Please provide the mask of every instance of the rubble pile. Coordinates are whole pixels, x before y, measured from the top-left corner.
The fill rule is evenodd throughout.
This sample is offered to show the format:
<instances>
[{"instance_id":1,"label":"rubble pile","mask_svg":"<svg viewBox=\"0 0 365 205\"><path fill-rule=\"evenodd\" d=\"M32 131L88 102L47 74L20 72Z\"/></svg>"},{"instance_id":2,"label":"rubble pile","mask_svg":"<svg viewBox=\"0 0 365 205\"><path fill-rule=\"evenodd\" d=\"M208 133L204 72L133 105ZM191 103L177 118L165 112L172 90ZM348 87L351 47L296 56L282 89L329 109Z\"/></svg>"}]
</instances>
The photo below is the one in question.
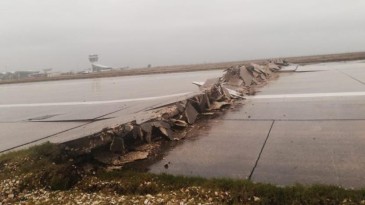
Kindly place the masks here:
<instances>
[{"instance_id":1,"label":"rubble pile","mask_svg":"<svg viewBox=\"0 0 365 205\"><path fill-rule=\"evenodd\" d=\"M103 147L109 152L118 154L119 158L124 155L128 154L124 160L116 160L120 162L127 163L134 160L147 158L148 154L147 150L131 151L130 146L141 145L162 139L171 140L179 140L184 138L186 133L182 131L193 125L199 117L203 116L212 115L217 111L231 105L237 99L244 99L244 96L252 93L252 87L264 84L273 74L281 69L281 67L286 65L285 61L272 61L262 65L254 64L237 66L226 69L224 75L218 78L208 79L204 83L194 82L200 88L200 93L190 98L154 110L155 114L155 118L148 120L135 120L131 122L113 127L104 129L99 133L77 140L65 143L65 150L74 155L90 154L93 150ZM131 152L136 153L136 157L130 156ZM109 159L109 163L115 161Z\"/></svg>"}]
</instances>

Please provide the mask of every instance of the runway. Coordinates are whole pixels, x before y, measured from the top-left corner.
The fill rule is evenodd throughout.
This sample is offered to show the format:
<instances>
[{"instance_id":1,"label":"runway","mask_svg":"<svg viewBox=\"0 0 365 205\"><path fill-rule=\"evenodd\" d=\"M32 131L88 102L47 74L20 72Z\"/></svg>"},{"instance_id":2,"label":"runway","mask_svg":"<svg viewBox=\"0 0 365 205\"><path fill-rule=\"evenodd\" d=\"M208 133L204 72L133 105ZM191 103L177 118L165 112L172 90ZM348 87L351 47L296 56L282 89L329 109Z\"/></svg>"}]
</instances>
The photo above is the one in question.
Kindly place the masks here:
<instances>
[{"instance_id":1,"label":"runway","mask_svg":"<svg viewBox=\"0 0 365 205\"><path fill-rule=\"evenodd\" d=\"M149 167L151 172L210 177L224 177L249 179L255 182L261 182L279 185L291 185L296 183L307 184L328 184L352 188L365 187L365 177L363 173L365 166L365 108L365 63L362 61L350 62L327 63L310 65L299 67L296 73L282 72L279 78L272 81L259 90L256 95L247 97L240 111L230 112L218 119L213 120L208 126L200 130L196 138L189 139L168 151L162 160ZM168 170L163 166L169 162Z\"/></svg>"},{"instance_id":2,"label":"runway","mask_svg":"<svg viewBox=\"0 0 365 205\"><path fill-rule=\"evenodd\" d=\"M24 145L35 145L46 141L57 142L62 142L84 136L102 129L104 127L130 120L138 112L191 95L199 89L191 83L195 81L203 81L208 78L221 76L222 71L197 72L162 74L95 79L75 80L29 83L5 85L0 85L0 152Z\"/></svg>"}]
</instances>

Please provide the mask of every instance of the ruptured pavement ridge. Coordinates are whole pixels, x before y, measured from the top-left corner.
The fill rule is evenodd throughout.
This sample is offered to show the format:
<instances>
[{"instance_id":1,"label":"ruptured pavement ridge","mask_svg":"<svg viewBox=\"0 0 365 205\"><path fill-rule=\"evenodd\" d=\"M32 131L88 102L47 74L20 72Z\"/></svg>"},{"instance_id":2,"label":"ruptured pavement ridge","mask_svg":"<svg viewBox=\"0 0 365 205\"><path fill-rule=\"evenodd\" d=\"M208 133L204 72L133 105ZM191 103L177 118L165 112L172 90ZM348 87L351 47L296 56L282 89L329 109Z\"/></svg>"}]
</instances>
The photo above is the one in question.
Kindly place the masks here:
<instances>
[{"instance_id":1,"label":"ruptured pavement ridge","mask_svg":"<svg viewBox=\"0 0 365 205\"><path fill-rule=\"evenodd\" d=\"M365 61L360 61L328 63L301 66L294 72L283 72L278 79L271 82L259 90L256 95L247 97L242 108L235 112L230 112L215 121L208 127L199 131L199 137L187 140L166 153L164 158L150 167L151 172L210 177L222 177L245 178L250 179L255 182L262 182L280 185L289 185L297 183L308 184L326 184L342 186L348 188L359 188L365 186L363 171L365 167L365 112ZM169 163L168 169L164 168L165 163Z\"/></svg>"}]
</instances>

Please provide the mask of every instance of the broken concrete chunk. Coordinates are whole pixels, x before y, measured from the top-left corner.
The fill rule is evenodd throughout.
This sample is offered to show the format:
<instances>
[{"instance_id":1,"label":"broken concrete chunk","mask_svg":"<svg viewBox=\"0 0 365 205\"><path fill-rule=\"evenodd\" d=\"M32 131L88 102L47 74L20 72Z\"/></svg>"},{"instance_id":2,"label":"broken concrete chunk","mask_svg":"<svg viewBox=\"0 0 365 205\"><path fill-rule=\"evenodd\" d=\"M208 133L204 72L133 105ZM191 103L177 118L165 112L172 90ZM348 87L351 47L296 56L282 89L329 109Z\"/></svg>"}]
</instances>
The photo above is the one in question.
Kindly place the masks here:
<instances>
[{"instance_id":1,"label":"broken concrete chunk","mask_svg":"<svg viewBox=\"0 0 365 205\"><path fill-rule=\"evenodd\" d=\"M227 82L226 84L234 86L238 86L237 87L242 85L243 81L244 80L241 80L239 76L232 76Z\"/></svg>"},{"instance_id":2,"label":"broken concrete chunk","mask_svg":"<svg viewBox=\"0 0 365 205\"><path fill-rule=\"evenodd\" d=\"M199 112L204 112L206 109L209 102L209 100L207 96L207 94L202 94L204 95L200 95L199 98Z\"/></svg>"},{"instance_id":3,"label":"broken concrete chunk","mask_svg":"<svg viewBox=\"0 0 365 205\"><path fill-rule=\"evenodd\" d=\"M267 65L269 68L271 70L275 72L275 71L279 71L280 69L280 67L274 63L268 63Z\"/></svg>"},{"instance_id":4,"label":"broken concrete chunk","mask_svg":"<svg viewBox=\"0 0 365 205\"><path fill-rule=\"evenodd\" d=\"M129 132L133 130L133 125L130 123L124 125L124 130L127 132Z\"/></svg>"},{"instance_id":5,"label":"broken concrete chunk","mask_svg":"<svg viewBox=\"0 0 365 205\"><path fill-rule=\"evenodd\" d=\"M111 136L106 136L106 135L102 133L102 135L101 133L99 137L101 141L104 141L112 139L111 138Z\"/></svg>"},{"instance_id":6,"label":"broken concrete chunk","mask_svg":"<svg viewBox=\"0 0 365 205\"><path fill-rule=\"evenodd\" d=\"M107 129L106 134L111 135L113 135L111 136L115 135L114 131L111 129L109 130L108 131Z\"/></svg>"},{"instance_id":7,"label":"broken concrete chunk","mask_svg":"<svg viewBox=\"0 0 365 205\"><path fill-rule=\"evenodd\" d=\"M151 132L152 128L152 126L150 122L145 122L147 123L142 123L144 124L140 125L141 129L145 132Z\"/></svg>"},{"instance_id":8,"label":"broken concrete chunk","mask_svg":"<svg viewBox=\"0 0 365 205\"><path fill-rule=\"evenodd\" d=\"M228 101L231 97L231 95L228 89L224 87L222 87L222 90L227 100L228 98Z\"/></svg>"},{"instance_id":9,"label":"broken concrete chunk","mask_svg":"<svg viewBox=\"0 0 365 205\"><path fill-rule=\"evenodd\" d=\"M261 70L261 66L257 64L251 63L251 65L253 69L254 72L253 73L255 77L256 77L262 74L266 74L262 68ZM257 75L254 74L257 73Z\"/></svg>"},{"instance_id":10,"label":"broken concrete chunk","mask_svg":"<svg viewBox=\"0 0 365 205\"><path fill-rule=\"evenodd\" d=\"M220 85L218 84L215 85L214 84L210 91L210 96L209 94L210 101L217 101L221 100L224 96L223 92Z\"/></svg>"},{"instance_id":11,"label":"broken concrete chunk","mask_svg":"<svg viewBox=\"0 0 365 205\"><path fill-rule=\"evenodd\" d=\"M222 101L224 102L216 102L218 101L214 102L211 104L210 110L218 110L225 106L231 105L231 103L226 102Z\"/></svg>"},{"instance_id":12,"label":"broken concrete chunk","mask_svg":"<svg viewBox=\"0 0 365 205\"><path fill-rule=\"evenodd\" d=\"M253 79L253 83L256 85L260 84L259 83L254 77Z\"/></svg>"},{"instance_id":13,"label":"broken concrete chunk","mask_svg":"<svg viewBox=\"0 0 365 205\"><path fill-rule=\"evenodd\" d=\"M186 108L184 114L186 119L189 124L193 124L195 121L198 115L198 113L194 107L189 103L191 102L188 102L186 106Z\"/></svg>"},{"instance_id":14,"label":"broken concrete chunk","mask_svg":"<svg viewBox=\"0 0 365 205\"><path fill-rule=\"evenodd\" d=\"M205 112L200 114L204 115L209 116L215 115L214 114L214 112Z\"/></svg>"},{"instance_id":15,"label":"broken concrete chunk","mask_svg":"<svg viewBox=\"0 0 365 205\"><path fill-rule=\"evenodd\" d=\"M129 163L139 160L146 159L148 156L150 154L146 151L133 151L135 152L130 152L123 155L118 158L120 159L114 159L111 164L115 166L120 166Z\"/></svg>"},{"instance_id":16,"label":"broken concrete chunk","mask_svg":"<svg viewBox=\"0 0 365 205\"><path fill-rule=\"evenodd\" d=\"M166 136L170 135L169 134L166 128L164 127L159 127L159 129L163 135L164 134Z\"/></svg>"},{"instance_id":17,"label":"broken concrete chunk","mask_svg":"<svg viewBox=\"0 0 365 205\"><path fill-rule=\"evenodd\" d=\"M152 135L152 127L151 123L147 122L145 123L144 123L141 125L140 126L143 132L144 132L144 136L145 140L149 143L151 143L152 139L151 141Z\"/></svg>"},{"instance_id":18,"label":"broken concrete chunk","mask_svg":"<svg viewBox=\"0 0 365 205\"><path fill-rule=\"evenodd\" d=\"M265 75L268 75L268 73L266 73L264 67L260 65L254 64L255 71L256 70L260 72Z\"/></svg>"},{"instance_id":19,"label":"broken concrete chunk","mask_svg":"<svg viewBox=\"0 0 365 205\"><path fill-rule=\"evenodd\" d=\"M143 140L143 135L142 128L139 126L134 126L133 133L134 140L135 139L140 138L138 139Z\"/></svg>"},{"instance_id":20,"label":"broken concrete chunk","mask_svg":"<svg viewBox=\"0 0 365 205\"><path fill-rule=\"evenodd\" d=\"M254 77L254 79L253 80L259 76L260 74L260 72L255 71L257 70L252 70L253 72L252 73Z\"/></svg>"},{"instance_id":21,"label":"broken concrete chunk","mask_svg":"<svg viewBox=\"0 0 365 205\"><path fill-rule=\"evenodd\" d=\"M122 138L126 137L132 130L130 130L131 126L130 128L129 126L127 130L125 126L123 127L121 127L118 132L117 132L115 136Z\"/></svg>"},{"instance_id":22,"label":"broken concrete chunk","mask_svg":"<svg viewBox=\"0 0 365 205\"><path fill-rule=\"evenodd\" d=\"M232 77L236 76L235 73L235 72L234 68L229 68L224 71L226 72L222 78L224 82L228 82Z\"/></svg>"},{"instance_id":23,"label":"broken concrete chunk","mask_svg":"<svg viewBox=\"0 0 365 205\"><path fill-rule=\"evenodd\" d=\"M174 124L175 126L182 127L187 127L188 126L187 122L183 121L184 120L171 119L171 120Z\"/></svg>"},{"instance_id":24,"label":"broken concrete chunk","mask_svg":"<svg viewBox=\"0 0 365 205\"><path fill-rule=\"evenodd\" d=\"M209 97L207 93L208 92L205 92L204 97L205 99L204 100L206 103L205 109L209 108L210 106L210 102Z\"/></svg>"},{"instance_id":25,"label":"broken concrete chunk","mask_svg":"<svg viewBox=\"0 0 365 205\"><path fill-rule=\"evenodd\" d=\"M172 133L170 124L164 121L155 121L151 122L148 122L144 123L141 125L141 129L144 133L143 135L148 143L151 143L152 141L152 133L153 129L152 128L154 127L160 130L160 131L164 136L168 137L168 139L172 140L173 138L173 131Z\"/></svg>"},{"instance_id":26,"label":"broken concrete chunk","mask_svg":"<svg viewBox=\"0 0 365 205\"><path fill-rule=\"evenodd\" d=\"M125 150L124 139L121 137L114 137L112 143L110 145L110 151L114 152L123 153Z\"/></svg>"},{"instance_id":27,"label":"broken concrete chunk","mask_svg":"<svg viewBox=\"0 0 365 205\"><path fill-rule=\"evenodd\" d=\"M189 99L189 103L200 113L205 111L209 102L208 102L209 100L206 93L203 94L199 95L198 95L193 98Z\"/></svg>"},{"instance_id":28,"label":"broken concrete chunk","mask_svg":"<svg viewBox=\"0 0 365 205\"><path fill-rule=\"evenodd\" d=\"M171 130L170 124L166 122L162 121L156 121L152 123L154 127L158 128L163 135L167 137L169 138L167 139L173 140L173 136L172 136L173 134Z\"/></svg>"},{"instance_id":29,"label":"broken concrete chunk","mask_svg":"<svg viewBox=\"0 0 365 205\"><path fill-rule=\"evenodd\" d=\"M176 103L177 111L178 109L179 113L181 113L185 110L186 104L186 99L185 101L181 101Z\"/></svg>"},{"instance_id":30,"label":"broken concrete chunk","mask_svg":"<svg viewBox=\"0 0 365 205\"><path fill-rule=\"evenodd\" d=\"M200 89L205 90L205 89L209 89L215 84L219 83L219 79L221 78L210 78L212 79L207 79L204 84L200 87Z\"/></svg>"},{"instance_id":31,"label":"broken concrete chunk","mask_svg":"<svg viewBox=\"0 0 365 205\"><path fill-rule=\"evenodd\" d=\"M240 92L232 89L226 88L228 91L232 99L233 98L243 98L243 94Z\"/></svg>"},{"instance_id":32,"label":"broken concrete chunk","mask_svg":"<svg viewBox=\"0 0 365 205\"><path fill-rule=\"evenodd\" d=\"M267 75L271 75L272 73L272 72L268 66L266 65L261 68L265 71L265 72Z\"/></svg>"},{"instance_id":33,"label":"broken concrete chunk","mask_svg":"<svg viewBox=\"0 0 365 205\"><path fill-rule=\"evenodd\" d=\"M150 123L152 124L151 125L157 128L161 127L170 128L170 124L164 121L154 121Z\"/></svg>"},{"instance_id":34,"label":"broken concrete chunk","mask_svg":"<svg viewBox=\"0 0 365 205\"><path fill-rule=\"evenodd\" d=\"M246 86L250 86L252 82L253 77L251 73L252 72L249 72L245 66L241 66L240 69L240 77L243 79L245 87Z\"/></svg>"},{"instance_id":35,"label":"broken concrete chunk","mask_svg":"<svg viewBox=\"0 0 365 205\"><path fill-rule=\"evenodd\" d=\"M263 74L260 75L261 79L266 81L267 79L265 75Z\"/></svg>"},{"instance_id":36,"label":"broken concrete chunk","mask_svg":"<svg viewBox=\"0 0 365 205\"><path fill-rule=\"evenodd\" d=\"M279 66L288 66L289 64L286 60L280 59L273 59L271 62Z\"/></svg>"},{"instance_id":37,"label":"broken concrete chunk","mask_svg":"<svg viewBox=\"0 0 365 205\"><path fill-rule=\"evenodd\" d=\"M175 105L173 106L167 107L167 108L163 110L163 114L161 116L162 118L167 119L168 119L175 116L179 114L179 110L177 106Z\"/></svg>"},{"instance_id":38,"label":"broken concrete chunk","mask_svg":"<svg viewBox=\"0 0 365 205\"><path fill-rule=\"evenodd\" d=\"M146 142L151 143L152 141L152 132L147 132L144 136L144 137L146 141Z\"/></svg>"}]
</instances>

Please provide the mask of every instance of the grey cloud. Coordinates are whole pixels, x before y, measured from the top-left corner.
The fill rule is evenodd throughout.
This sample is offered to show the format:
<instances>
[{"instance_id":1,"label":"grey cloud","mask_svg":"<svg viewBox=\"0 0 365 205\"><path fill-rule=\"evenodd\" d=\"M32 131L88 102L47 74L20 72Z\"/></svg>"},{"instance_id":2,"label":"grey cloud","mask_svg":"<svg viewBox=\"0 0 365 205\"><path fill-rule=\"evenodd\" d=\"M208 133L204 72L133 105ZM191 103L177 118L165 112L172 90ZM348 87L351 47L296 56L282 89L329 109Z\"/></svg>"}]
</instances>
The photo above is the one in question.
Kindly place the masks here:
<instances>
[{"instance_id":1,"label":"grey cloud","mask_svg":"<svg viewBox=\"0 0 365 205\"><path fill-rule=\"evenodd\" d=\"M365 37L365 2L361 0L344 1L340 0L280 0L274 1L262 0L104 0L1 0L0 6L0 71L11 70L52 68L65 71L87 69L89 65L87 55L91 53L99 53L101 63L112 66L133 66L183 64L239 60L280 56L291 56L356 51L362 51L365 47L364 35Z\"/></svg>"}]
</instances>

